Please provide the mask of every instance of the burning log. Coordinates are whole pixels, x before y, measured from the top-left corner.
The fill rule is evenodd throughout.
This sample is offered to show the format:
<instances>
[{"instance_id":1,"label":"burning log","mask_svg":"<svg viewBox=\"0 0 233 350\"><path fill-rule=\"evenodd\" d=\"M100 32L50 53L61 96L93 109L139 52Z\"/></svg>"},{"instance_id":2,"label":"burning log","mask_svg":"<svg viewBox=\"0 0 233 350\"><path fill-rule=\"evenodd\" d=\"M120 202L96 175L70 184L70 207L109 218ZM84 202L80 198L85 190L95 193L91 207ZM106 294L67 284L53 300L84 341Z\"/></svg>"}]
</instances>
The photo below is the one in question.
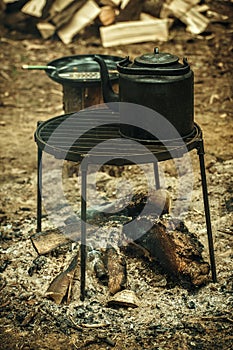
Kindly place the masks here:
<instances>
[{"instance_id":1,"label":"burning log","mask_svg":"<svg viewBox=\"0 0 233 350\"><path fill-rule=\"evenodd\" d=\"M135 242L147 250L153 258L157 259L165 271L179 279L184 287L197 287L202 285L209 280L209 264L202 259L202 251L203 247L195 235L188 230L184 223L178 220L172 219L169 220L164 218L156 219L152 217L139 216L132 224L131 234L141 238L136 239ZM151 228L145 234L145 227L150 226Z\"/></svg>"}]
</instances>

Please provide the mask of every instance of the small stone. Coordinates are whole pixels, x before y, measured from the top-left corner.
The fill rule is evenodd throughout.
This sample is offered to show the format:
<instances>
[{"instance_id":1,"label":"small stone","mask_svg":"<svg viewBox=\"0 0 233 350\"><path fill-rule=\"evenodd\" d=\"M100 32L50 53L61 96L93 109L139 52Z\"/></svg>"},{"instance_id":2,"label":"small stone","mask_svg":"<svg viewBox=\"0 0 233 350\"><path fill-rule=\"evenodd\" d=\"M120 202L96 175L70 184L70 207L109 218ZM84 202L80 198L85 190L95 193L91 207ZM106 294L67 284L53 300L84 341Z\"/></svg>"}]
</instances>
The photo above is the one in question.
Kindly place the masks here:
<instances>
[{"instance_id":1,"label":"small stone","mask_svg":"<svg viewBox=\"0 0 233 350\"><path fill-rule=\"evenodd\" d=\"M196 307L195 303L192 301L190 301L187 306L188 306L189 309L195 309Z\"/></svg>"}]
</instances>

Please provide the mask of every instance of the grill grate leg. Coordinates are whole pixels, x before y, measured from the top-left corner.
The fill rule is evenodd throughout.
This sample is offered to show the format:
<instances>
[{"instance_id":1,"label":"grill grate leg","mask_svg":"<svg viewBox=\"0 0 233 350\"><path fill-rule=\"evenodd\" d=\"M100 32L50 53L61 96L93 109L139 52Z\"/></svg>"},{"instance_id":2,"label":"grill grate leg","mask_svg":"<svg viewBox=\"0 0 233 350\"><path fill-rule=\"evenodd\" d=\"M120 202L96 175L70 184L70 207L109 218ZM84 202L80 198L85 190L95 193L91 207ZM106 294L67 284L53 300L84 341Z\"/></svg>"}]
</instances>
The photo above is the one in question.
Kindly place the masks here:
<instances>
[{"instance_id":1,"label":"grill grate leg","mask_svg":"<svg viewBox=\"0 0 233 350\"><path fill-rule=\"evenodd\" d=\"M81 244L80 248L81 266L80 288L80 300L84 302L85 296L85 291L86 269L86 207L87 181L87 166L85 161L84 160L81 164Z\"/></svg>"},{"instance_id":2,"label":"grill grate leg","mask_svg":"<svg viewBox=\"0 0 233 350\"><path fill-rule=\"evenodd\" d=\"M42 211L42 151L38 146L37 163L37 227L36 231L39 232L41 232Z\"/></svg>"},{"instance_id":3,"label":"grill grate leg","mask_svg":"<svg viewBox=\"0 0 233 350\"><path fill-rule=\"evenodd\" d=\"M200 166L201 174L202 188L204 205L205 213L206 225L207 229L208 241L210 260L211 265L212 277L213 282L217 282L216 268L215 261L214 248L211 223L210 214L208 195L206 176L205 168L204 155L204 147L203 138L199 143L198 151Z\"/></svg>"},{"instance_id":4,"label":"grill grate leg","mask_svg":"<svg viewBox=\"0 0 233 350\"><path fill-rule=\"evenodd\" d=\"M158 162L154 162L156 163L153 163L154 167L154 171L155 183L155 187L157 190L160 189L160 180L159 175Z\"/></svg>"}]
</instances>

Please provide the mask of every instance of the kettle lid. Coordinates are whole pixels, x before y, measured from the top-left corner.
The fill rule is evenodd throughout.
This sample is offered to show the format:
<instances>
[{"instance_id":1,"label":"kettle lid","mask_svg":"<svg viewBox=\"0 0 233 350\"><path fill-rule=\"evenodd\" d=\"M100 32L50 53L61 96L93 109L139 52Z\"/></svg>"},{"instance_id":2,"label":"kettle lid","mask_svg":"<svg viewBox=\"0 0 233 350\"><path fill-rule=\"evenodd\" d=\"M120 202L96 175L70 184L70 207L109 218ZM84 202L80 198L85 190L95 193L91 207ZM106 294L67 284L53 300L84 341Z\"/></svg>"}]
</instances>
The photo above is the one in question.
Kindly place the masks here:
<instances>
[{"instance_id":1,"label":"kettle lid","mask_svg":"<svg viewBox=\"0 0 233 350\"><path fill-rule=\"evenodd\" d=\"M154 53L147 53L141 56L135 58L134 63L137 65L147 67L157 67L166 66L170 65L175 64L179 61L179 57L171 54L169 53L163 53L165 52L160 53L158 48L157 47L154 49Z\"/></svg>"}]
</instances>

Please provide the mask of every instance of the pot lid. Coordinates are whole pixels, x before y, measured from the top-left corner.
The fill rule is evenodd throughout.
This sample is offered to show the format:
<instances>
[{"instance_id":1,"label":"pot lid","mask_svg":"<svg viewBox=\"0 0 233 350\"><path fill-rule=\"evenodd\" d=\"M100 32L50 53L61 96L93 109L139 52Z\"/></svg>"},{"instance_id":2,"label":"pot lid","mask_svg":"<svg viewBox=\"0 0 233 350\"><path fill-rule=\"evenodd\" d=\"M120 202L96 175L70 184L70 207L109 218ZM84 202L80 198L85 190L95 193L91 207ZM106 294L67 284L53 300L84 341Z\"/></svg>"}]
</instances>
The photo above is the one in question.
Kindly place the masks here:
<instances>
[{"instance_id":1,"label":"pot lid","mask_svg":"<svg viewBox=\"0 0 233 350\"><path fill-rule=\"evenodd\" d=\"M179 61L179 57L176 56L168 53L163 53L165 52L160 53L158 48L157 47L154 49L154 53L147 53L141 56L135 58L134 63L135 61L135 64L146 67L158 67L171 65L175 64Z\"/></svg>"}]
</instances>

